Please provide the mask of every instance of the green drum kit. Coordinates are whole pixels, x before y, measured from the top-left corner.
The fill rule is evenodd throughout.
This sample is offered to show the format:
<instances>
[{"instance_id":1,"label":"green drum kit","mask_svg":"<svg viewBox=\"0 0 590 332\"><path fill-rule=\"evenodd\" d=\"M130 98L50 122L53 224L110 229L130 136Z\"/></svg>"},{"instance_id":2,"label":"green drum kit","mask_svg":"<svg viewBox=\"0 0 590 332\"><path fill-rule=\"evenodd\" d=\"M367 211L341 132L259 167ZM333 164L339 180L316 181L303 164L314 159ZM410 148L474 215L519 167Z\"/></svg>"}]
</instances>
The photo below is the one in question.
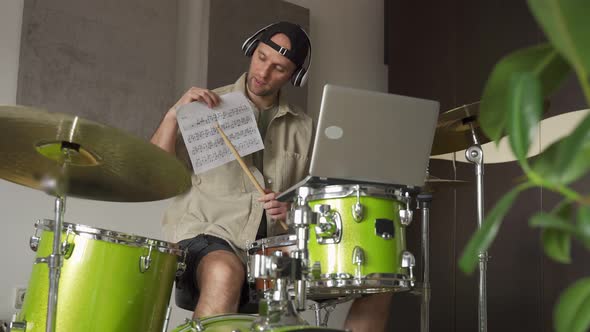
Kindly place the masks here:
<instances>
[{"instance_id":1,"label":"green drum kit","mask_svg":"<svg viewBox=\"0 0 590 332\"><path fill-rule=\"evenodd\" d=\"M74 116L19 106L0 106L0 131L6 138L0 141L0 149L7 157L0 163L0 178L46 192L55 197L55 219L37 221L30 245L36 256L22 309L10 324L11 331L167 331L170 313L169 300L176 274L184 272L184 252L175 244L125 233L78 224L64 222L66 196L106 201L135 202L158 200L176 196L190 187L190 174L178 160L151 144L118 130ZM420 287L423 300L422 331L428 331L428 211L433 189L440 185L453 186L463 182L427 177L425 188L359 183L302 184L291 196L292 207L288 220L290 234L259 239L248 246L247 270L253 298L258 302L258 315L232 314L188 320L172 331L268 331L277 332L300 331L341 331L326 327L327 316L322 320L318 311L358 297L378 293L407 291ZM416 207L422 210L422 259L424 263L422 282L417 284L414 273L415 258L406 248L405 231L414 218L413 212ZM309 308L308 299L315 301L316 325L311 325L298 314ZM439 142L434 148L446 153L444 131L437 131ZM451 149L459 148L460 144L453 142Z\"/></svg>"}]
</instances>

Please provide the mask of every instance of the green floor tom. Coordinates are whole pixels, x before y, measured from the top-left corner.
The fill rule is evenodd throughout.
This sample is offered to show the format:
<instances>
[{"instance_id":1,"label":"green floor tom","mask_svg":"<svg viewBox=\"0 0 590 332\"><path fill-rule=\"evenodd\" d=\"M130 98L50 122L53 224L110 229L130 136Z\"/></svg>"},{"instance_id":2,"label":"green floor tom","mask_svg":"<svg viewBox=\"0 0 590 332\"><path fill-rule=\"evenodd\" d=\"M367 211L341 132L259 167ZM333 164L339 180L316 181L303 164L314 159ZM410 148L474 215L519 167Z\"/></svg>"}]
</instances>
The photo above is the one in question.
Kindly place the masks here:
<instances>
[{"instance_id":1,"label":"green floor tom","mask_svg":"<svg viewBox=\"0 0 590 332\"><path fill-rule=\"evenodd\" d=\"M162 331L174 280L178 267L178 258L182 256L182 252L177 245L162 241L78 224L64 223L62 238L64 259L59 282L56 322L56 331L101 331ZM45 331L49 287L48 266L44 263L35 263L33 267L22 309L12 324L16 327L20 326L25 328L12 331ZM36 224L37 231L41 231L40 237L34 236L31 241L31 247L37 251L37 260L50 255L52 251L53 233L53 220L44 220Z\"/></svg>"}]
</instances>

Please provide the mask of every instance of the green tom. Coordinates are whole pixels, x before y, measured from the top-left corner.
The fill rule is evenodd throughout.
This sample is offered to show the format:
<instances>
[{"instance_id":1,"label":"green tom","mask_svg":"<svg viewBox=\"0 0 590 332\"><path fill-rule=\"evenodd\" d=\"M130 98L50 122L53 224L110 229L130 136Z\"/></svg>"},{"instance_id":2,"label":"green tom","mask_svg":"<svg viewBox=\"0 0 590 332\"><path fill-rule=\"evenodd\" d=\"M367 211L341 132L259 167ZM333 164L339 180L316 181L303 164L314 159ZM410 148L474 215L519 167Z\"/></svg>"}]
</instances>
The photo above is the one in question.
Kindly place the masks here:
<instances>
[{"instance_id":1,"label":"green tom","mask_svg":"<svg viewBox=\"0 0 590 332\"><path fill-rule=\"evenodd\" d=\"M64 253L59 284L56 320L56 331L162 331L174 280L178 267L178 259L182 252L177 245L166 242L78 224L64 223L62 238ZM13 327L12 331L45 331L49 288L48 265L43 263L34 263L22 309L12 324L16 327L26 325L21 329ZM37 251L37 259L49 256L52 252L53 233L52 229L54 223L51 219L36 223L37 232L31 240L31 248ZM36 236L38 230L42 231L40 237Z\"/></svg>"},{"instance_id":2,"label":"green tom","mask_svg":"<svg viewBox=\"0 0 590 332\"><path fill-rule=\"evenodd\" d=\"M413 285L412 268L414 264L414 256L406 250L405 227L411 222L410 196L400 188L362 185L331 185L318 188L311 188L307 200L310 207L318 216L316 224L310 227L308 246L310 271L308 289L309 298L317 299L339 297L351 294L368 294L393 291L406 291Z\"/></svg>"}]
</instances>

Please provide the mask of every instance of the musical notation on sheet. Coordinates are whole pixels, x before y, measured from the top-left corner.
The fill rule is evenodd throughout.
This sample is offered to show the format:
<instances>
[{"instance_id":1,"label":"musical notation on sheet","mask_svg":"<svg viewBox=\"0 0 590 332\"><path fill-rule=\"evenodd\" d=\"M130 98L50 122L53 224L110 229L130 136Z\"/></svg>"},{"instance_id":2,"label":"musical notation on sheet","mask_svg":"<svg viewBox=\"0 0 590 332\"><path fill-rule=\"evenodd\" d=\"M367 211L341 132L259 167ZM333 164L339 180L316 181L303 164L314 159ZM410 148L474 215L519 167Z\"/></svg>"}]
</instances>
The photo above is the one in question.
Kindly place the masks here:
<instances>
[{"instance_id":1,"label":"musical notation on sheet","mask_svg":"<svg viewBox=\"0 0 590 332\"><path fill-rule=\"evenodd\" d=\"M231 152L224 142L221 136L215 127L216 121L242 157L263 149L264 147L256 122L253 110L244 95L238 91L220 96L221 102L216 108L210 109L206 104L195 102L182 106L177 112L177 120L193 166L194 172L198 174L226 163L235 159Z\"/></svg>"}]
</instances>

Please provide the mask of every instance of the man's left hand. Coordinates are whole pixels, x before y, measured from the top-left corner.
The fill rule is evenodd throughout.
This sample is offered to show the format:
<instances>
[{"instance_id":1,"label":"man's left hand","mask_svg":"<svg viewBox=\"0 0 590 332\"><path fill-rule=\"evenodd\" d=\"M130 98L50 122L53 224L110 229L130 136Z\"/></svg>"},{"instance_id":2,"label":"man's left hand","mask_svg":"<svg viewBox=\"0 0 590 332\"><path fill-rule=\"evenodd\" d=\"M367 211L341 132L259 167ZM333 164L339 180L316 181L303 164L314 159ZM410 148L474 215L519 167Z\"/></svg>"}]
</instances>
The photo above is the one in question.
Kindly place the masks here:
<instances>
[{"instance_id":1,"label":"man's left hand","mask_svg":"<svg viewBox=\"0 0 590 332\"><path fill-rule=\"evenodd\" d=\"M267 193L258 199L259 202L264 202L263 206L266 211L271 218L276 221L281 220L286 220L286 216L287 212L290 208L290 203L277 201L276 198L280 193L273 192L269 190L265 190Z\"/></svg>"}]
</instances>

